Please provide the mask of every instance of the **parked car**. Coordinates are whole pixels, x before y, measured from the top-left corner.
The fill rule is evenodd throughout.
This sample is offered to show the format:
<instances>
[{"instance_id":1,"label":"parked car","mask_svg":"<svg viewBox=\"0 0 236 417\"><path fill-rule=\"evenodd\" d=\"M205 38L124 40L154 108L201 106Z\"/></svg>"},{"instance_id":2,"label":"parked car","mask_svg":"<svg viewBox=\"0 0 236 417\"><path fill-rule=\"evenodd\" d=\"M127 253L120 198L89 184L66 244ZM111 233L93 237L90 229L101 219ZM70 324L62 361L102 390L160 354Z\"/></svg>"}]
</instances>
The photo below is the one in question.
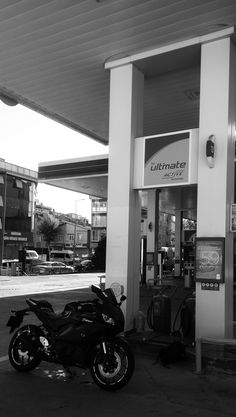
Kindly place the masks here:
<instances>
[{"instance_id":1,"label":"parked car","mask_svg":"<svg viewBox=\"0 0 236 417\"><path fill-rule=\"evenodd\" d=\"M74 261L74 256L73 251L69 250L52 250L50 253L50 261L59 262L65 263L65 264L69 265L73 265Z\"/></svg>"},{"instance_id":2,"label":"parked car","mask_svg":"<svg viewBox=\"0 0 236 417\"><path fill-rule=\"evenodd\" d=\"M1 267L2 273L3 276L4 272L2 271L5 271L5 274L11 274L11 272L19 273L18 272L18 263L19 263L18 259L4 259L3 258Z\"/></svg>"},{"instance_id":3,"label":"parked car","mask_svg":"<svg viewBox=\"0 0 236 417\"><path fill-rule=\"evenodd\" d=\"M14 262L15 265L16 263L17 265L19 261L17 260L19 259L3 259L2 262L2 267L5 268L10 268Z\"/></svg>"},{"instance_id":4,"label":"parked car","mask_svg":"<svg viewBox=\"0 0 236 417\"><path fill-rule=\"evenodd\" d=\"M88 259L83 259L85 260L77 261L75 264L75 271L78 272L86 272L92 270L94 268L94 264L93 264L92 260Z\"/></svg>"},{"instance_id":5,"label":"parked car","mask_svg":"<svg viewBox=\"0 0 236 417\"><path fill-rule=\"evenodd\" d=\"M33 266L32 267L31 272L35 274L61 274L72 273L74 272L74 268L71 266L69 266L61 262L57 262L45 261L46 262L42 262Z\"/></svg>"},{"instance_id":6,"label":"parked car","mask_svg":"<svg viewBox=\"0 0 236 417\"><path fill-rule=\"evenodd\" d=\"M39 257L38 253L34 250L26 250L26 260L35 261L39 259Z\"/></svg>"}]
</instances>

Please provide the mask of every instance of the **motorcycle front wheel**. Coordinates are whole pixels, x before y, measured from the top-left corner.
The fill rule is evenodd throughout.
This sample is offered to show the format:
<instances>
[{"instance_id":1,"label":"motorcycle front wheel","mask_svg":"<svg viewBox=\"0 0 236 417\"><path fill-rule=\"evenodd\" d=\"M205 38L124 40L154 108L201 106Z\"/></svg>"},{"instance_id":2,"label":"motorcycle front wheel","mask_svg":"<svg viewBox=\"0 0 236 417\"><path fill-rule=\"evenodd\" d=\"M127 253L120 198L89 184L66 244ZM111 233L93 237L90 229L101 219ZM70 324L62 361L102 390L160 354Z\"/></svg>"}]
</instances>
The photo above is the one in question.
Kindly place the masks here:
<instances>
[{"instance_id":1,"label":"motorcycle front wheel","mask_svg":"<svg viewBox=\"0 0 236 417\"><path fill-rule=\"evenodd\" d=\"M93 358L91 367L90 371L93 379L96 384L103 389L109 391L114 391L123 387L126 385L132 376L134 371L135 363L133 354L128 344L124 340L117 338L111 341L106 342L106 353L104 353L101 345L98 350L97 350Z\"/></svg>"},{"instance_id":2,"label":"motorcycle front wheel","mask_svg":"<svg viewBox=\"0 0 236 417\"><path fill-rule=\"evenodd\" d=\"M27 372L32 370L36 368L40 364L41 360L41 356L38 347L38 342L37 327L32 325L28 325L22 327L15 333L10 342L8 352L9 360L12 366L18 371L23 372Z\"/></svg>"}]
</instances>

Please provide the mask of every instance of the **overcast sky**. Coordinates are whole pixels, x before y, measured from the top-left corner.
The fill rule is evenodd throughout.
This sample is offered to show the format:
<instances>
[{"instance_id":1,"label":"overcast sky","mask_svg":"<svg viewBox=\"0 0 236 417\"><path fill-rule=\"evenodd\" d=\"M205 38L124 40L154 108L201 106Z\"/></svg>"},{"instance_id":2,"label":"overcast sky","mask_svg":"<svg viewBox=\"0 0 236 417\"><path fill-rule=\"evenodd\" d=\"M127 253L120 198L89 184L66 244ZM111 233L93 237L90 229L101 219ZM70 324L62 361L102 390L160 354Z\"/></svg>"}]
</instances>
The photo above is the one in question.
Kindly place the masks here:
<instances>
[{"instance_id":1,"label":"overcast sky","mask_svg":"<svg viewBox=\"0 0 236 417\"><path fill-rule=\"evenodd\" d=\"M108 153L108 147L102 145L97 142L43 116L22 106L18 105L14 107L7 106L0 101L1 128L0 153L0 158L4 158L6 162L12 163L27 168L37 171L39 162L42 162L102 154ZM50 206L56 210L64 213L75 212L75 206L78 213L90 219L90 204L87 196L69 191L60 189L43 184L39 184L37 198L44 204ZM75 200L80 200L76 204Z\"/></svg>"}]
</instances>

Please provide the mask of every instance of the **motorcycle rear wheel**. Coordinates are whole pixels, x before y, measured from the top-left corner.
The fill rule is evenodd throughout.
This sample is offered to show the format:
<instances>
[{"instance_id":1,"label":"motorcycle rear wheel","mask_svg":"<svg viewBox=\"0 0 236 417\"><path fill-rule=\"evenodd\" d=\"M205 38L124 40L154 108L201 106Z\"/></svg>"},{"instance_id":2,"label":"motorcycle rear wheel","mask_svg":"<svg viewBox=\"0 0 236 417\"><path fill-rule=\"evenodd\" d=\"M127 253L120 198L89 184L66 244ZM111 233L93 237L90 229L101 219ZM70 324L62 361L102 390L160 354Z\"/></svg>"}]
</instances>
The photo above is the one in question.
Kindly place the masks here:
<instances>
[{"instance_id":1,"label":"motorcycle rear wheel","mask_svg":"<svg viewBox=\"0 0 236 417\"><path fill-rule=\"evenodd\" d=\"M28 325L22 327L15 333L10 342L8 352L9 360L13 368L20 372L28 372L35 369L39 365L41 361L41 355L38 349L38 342L37 327L32 325Z\"/></svg>"},{"instance_id":2,"label":"motorcycle rear wheel","mask_svg":"<svg viewBox=\"0 0 236 417\"><path fill-rule=\"evenodd\" d=\"M106 346L112 353L108 354L104 354L101 347L97 350L93 358L92 364L90 369L92 377L95 383L100 387L105 390L110 391L114 391L123 387L126 385L132 376L134 371L135 363L133 354L128 344L124 340L117 338L110 342L106 342Z\"/></svg>"}]
</instances>

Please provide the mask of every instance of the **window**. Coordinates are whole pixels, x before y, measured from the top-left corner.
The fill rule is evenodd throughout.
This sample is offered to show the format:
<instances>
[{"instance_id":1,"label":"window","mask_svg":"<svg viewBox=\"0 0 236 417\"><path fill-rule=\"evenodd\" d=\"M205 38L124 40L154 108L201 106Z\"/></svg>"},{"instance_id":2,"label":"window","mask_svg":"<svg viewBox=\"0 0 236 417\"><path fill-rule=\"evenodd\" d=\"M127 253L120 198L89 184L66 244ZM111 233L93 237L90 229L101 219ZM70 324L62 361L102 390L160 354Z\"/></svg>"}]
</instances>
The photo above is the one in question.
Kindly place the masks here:
<instances>
[{"instance_id":1,"label":"window","mask_svg":"<svg viewBox=\"0 0 236 417\"><path fill-rule=\"evenodd\" d=\"M107 202L105 201L93 201L92 206L92 212L106 212L107 210Z\"/></svg>"},{"instance_id":2,"label":"window","mask_svg":"<svg viewBox=\"0 0 236 417\"><path fill-rule=\"evenodd\" d=\"M103 235L104 237L104 230L92 230L92 241L97 242L99 242L101 239Z\"/></svg>"},{"instance_id":3,"label":"window","mask_svg":"<svg viewBox=\"0 0 236 417\"><path fill-rule=\"evenodd\" d=\"M62 242L63 240L63 235L57 235L54 240L56 242Z\"/></svg>"},{"instance_id":4,"label":"window","mask_svg":"<svg viewBox=\"0 0 236 417\"><path fill-rule=\"evenodd\" d=\"M107 216L106 215L102 215L96 214L95 216L93 213L92 220L92 225L95 227L106 227L107 220Z\"/></svg>"},{"instance_id":5,"label":"window","mask_svg":"<svg viewBox=\"0 0 236 417\"><path fill-rule=\"evenodd\" d=\"M96 241L95 242L99 241L99 231L97 230L93 230L92 233L92 241Z\"/></svg>"}]
</instances>

